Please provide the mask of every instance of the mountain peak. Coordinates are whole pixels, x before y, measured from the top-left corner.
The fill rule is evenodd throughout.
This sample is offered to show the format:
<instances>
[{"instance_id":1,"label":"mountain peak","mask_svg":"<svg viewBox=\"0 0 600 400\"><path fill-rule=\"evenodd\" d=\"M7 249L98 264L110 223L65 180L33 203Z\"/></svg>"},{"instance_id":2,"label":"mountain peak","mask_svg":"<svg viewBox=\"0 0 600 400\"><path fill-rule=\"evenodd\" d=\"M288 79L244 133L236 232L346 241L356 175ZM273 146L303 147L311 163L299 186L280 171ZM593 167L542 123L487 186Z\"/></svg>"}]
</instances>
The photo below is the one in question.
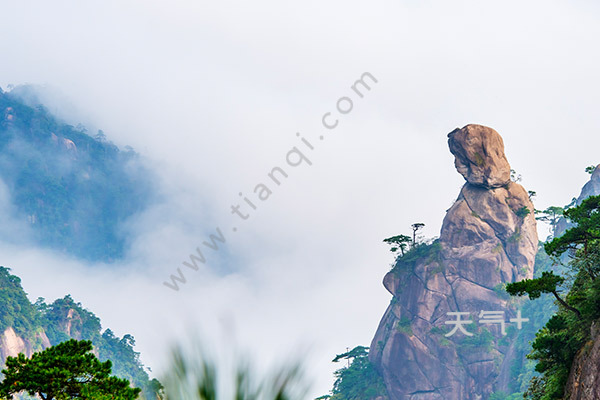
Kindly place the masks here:
<instances>
[{"instance_id":1,"label":"mountain peak","mask_svg":"<svg viewBox=\"0 0 600 400\"><path fill-rule=\"evenodd\" d=\"M455 166L458 171L470 184L487 188L495 188L507 185L510 181L510 166L504 152L504 144L502 138L494 129L482 125L470 124L460 129L456 129L448 134L448 142L451 152L455 157Z\"/></svg>"},{"instance_id":2,"label":"mountain peak","mask_svg":"<svg viewBox=\"0 0 600 400\"><path fill-rule=\"evenodd\" d=\"M448 321L456 312L470 320L475 319L480 312L501 312L507 319L516 317L516 310L501 289L504 284L532 277L538 242L533 206L526 190L520 184L510 181L510 166L505 158L502 137L493 129L478 125L468 125L449 134L450 151L456 156L455 167L467 180L454 204L448 211L443 223L439 240L430 244L414 243L409 251L397 259L395 266L384 278L384 285L393 294L393 299L381 322L371 345L370 358L382 375L391 400L413 399L432 400L444 399L467 400L487 398L495 391L506 391L510 384L510 369L515 356L514 342L505 342L503 333L473 324L468 327L478 339L487 341L485 346L470 345L468 334L449 337Z\"/></svg>"}]
</instances>

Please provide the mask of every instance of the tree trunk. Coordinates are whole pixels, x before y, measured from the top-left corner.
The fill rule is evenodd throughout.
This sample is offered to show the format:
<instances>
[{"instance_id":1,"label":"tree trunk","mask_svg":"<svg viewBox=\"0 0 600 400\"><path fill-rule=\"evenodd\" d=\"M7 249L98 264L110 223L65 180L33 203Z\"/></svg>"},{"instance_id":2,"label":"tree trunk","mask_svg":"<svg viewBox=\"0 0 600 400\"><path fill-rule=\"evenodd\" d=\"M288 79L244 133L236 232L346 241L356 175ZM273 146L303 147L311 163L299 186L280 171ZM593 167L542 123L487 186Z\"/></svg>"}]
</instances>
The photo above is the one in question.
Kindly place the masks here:
<instances>
[{"instance_id":1,"label":"tree trunk","mask_svg":"<svg viewBox=\"0 0 600 400\"><path fill-rule=\"evenodd\" d=\"M556 291L552 291L553 294L560 303L562 305L569 310L573 312L577 315L578 319L581 319L581 314L579 310L571 306L565 301L560 297Z\"/></svg>"}]
</instances>

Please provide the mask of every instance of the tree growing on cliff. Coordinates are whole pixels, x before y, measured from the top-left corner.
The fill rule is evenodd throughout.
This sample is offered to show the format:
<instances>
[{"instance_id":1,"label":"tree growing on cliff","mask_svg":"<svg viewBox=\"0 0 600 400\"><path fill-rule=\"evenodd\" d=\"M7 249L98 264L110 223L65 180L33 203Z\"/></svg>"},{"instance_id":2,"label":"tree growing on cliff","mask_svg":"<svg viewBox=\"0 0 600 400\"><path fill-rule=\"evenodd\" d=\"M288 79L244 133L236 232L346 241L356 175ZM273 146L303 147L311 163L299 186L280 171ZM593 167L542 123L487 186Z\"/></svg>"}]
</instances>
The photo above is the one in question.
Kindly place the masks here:
<instances>
[{"instance_id":1,"label":"tree growing on cliff","mask_svg":"<svg viewBox=\"0 0 600 400\"><path fill-rule=\"evenodd\" d=\"M411 238L406 235L401 234L384 239L383 241L391 246L390 251L396 255L400 251L400 256L404 256L408 250L411 243Z\"/></svg>"},{"instance_id":2,"label":"tree growing on cliff","mask_svg":"<svg viewBox=\"0 0 600 400\"><path fill-rule=\"evenodd\" d=\"M522 296L526 294L533 300L539 298L544 293L550 293L554 295L556 299L562 306L576 314L580 319L581 315L579 310L573 307L560 297L559 292L559 286L563 284L565 279L551 272L543 272L541 278L530 279L526 279L522 281L513 283L508 283L506 286L506 290L510 295L517 296Z\"/></svg>"},{"instance_id":3,"label":"tree growing on cliff","mask_svg":"<svg viewBox=\"0 0 600 400\"><path fill-rule=\"evenodd\" d=\"M533 201L533 198L537 196L537 192L536 191L528 190L528 196L531 201Z\"/></svg>"},{"instance_id":4,"label":"tree growing on cliff","mask_svg":"<svg viewBox=\"0 0 600 400\"><path fill-rule=\"evenodd\" d=\"M589 253L590 245L594 242L600 240L600 196L591 196L586 199L578 206L570 208L564 211L564 216L570 220L575 226L569 229L560 237L552 240L544 245L546 252L552 256L558 257L569 250L575 250L582 248L585 256Z\"/></svg>"},{"instance_id":5,"label":"tree growing on cliff","mask_svg":"<svg viewBox=\"0 0 600 400\"><path fill-rule=\"evenodd\" d=\"M574 225L562 235L544 244L545 252L561 263L566 252L570 257L569 266L573 273L568 285L570 290L564 297L558 296L558 287L566 282L565 278L552 272L543 272L541 277L507 285L507 291L514 295L528 294L533 300L543 293L552 293L562 306L559 310L537 334L532 344L532 352L527 357L537 361L535 370L543 375L532 380L525 398L540 400L553 400L563 398L568 377L577 354L590 339L590 329L593 322L600 319L600 237L600 196L592 196L564 211L564 216Z\"/></svg>"},{"instance_id":6,"label":"tree growing on cliff","mask_svg":"<svg viewBox=\"0 0 600 400\"><path fill-rule=\"evenodd\" d=\"M413 238L412 245L415 246L417 245L416 238L417 240L417 232L422 229L425 225L424 223L415 223L411 225L413 232Z\"/></svg>"},{"instance_id":7,"label":"tree growing on cliff","mask_svg":"<svg viewBox=\"0 0 600 400\"><path fill-rule=\"evenodd\" d=\"M563 216L565 209L561 207L555 206L551 206L542 211L536 210L537 217L535 218L539 221L545 222L550 225L552 234L554 235L557 226L560 220Z\"/></svg>"},{"instance_id":8,"label":"tree growing on cliff","mask_svg":"<svg viewBox=\"0 0 600 400\"><path fill-rule=\"evenodd\" d=\"M70 399L99 400L109 399L118 400L135 400L140 392L139 388L131 388L128 381L110 375L112 365L111 361L101 362L91 352L93 348L91 341L78 341L73 339L49 348L41 352L33 354L31 358L25 357L22 353L17 357L8 357L6 361L6 367L2 372L5 378L0 385L0 395L5 399L12 399L13 395L25 392L33 396L38 396L44 400L66 400Z\"/></svg>"},{"instance_id":9,"label":"tree growing on cliff","mask_svg":"<svg viewBox=\"0 0 600 400\"><path fill-rule=\"evenodd\" d=\"M315 400L369 400L388 396L383 379L368 359L368 355L369 347L358 346L350 350L336 356L332 362L348 361L348 366L338 369L334 374L336 378L331 394L319 397Z\"/></svg>"},{"instance_id":10,"label":"tree growing on cliff","mask_svg":"<svg viewBox=\"0 0 600 400\"><path fill-rule=\"evenodd\" d=\"M522 175L517 173L514 169L511 169L510 172L510 177L511 181L517 183L521 181L522 181Z\"/></svg>"}]
</instances>

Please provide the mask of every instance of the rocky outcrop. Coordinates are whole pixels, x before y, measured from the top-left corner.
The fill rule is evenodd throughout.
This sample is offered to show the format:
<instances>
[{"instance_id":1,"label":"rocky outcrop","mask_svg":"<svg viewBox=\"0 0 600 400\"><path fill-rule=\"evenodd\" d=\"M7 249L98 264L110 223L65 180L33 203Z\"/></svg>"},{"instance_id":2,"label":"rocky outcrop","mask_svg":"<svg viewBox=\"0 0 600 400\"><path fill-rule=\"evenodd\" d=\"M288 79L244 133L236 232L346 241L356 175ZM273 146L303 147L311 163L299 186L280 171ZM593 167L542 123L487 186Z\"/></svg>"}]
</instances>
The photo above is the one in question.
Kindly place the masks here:
<instances>
[{"instance_id":1,"label":"rocky outcrop","mask_svg":"<svg viewBox=\"0 0 600 400\"><path fill-rule=\"evenodd\" d=\"M418 399L422 400L437 399L450 400L485 399L494 391L507 390L512 350L511 339L515 333L514 326L505 337L499 324L481 323L480 311L504 311L504 320L510 325L509 319L515 318L516 310L501 287L506 283L532 277L538 242L533 204L523 186L510 181L510 166L506 160L502 138L493 129L478 125L468 125L449 133L450 151L455 155L455 166L467 181L444 220L439 240L428 245L417 246L398 260L394 268L384 277L384 285L394 297L380 324L371 346L370 359L383 376L391 400ZM473 321L463 327L474 336L468 336L459 331L447 337L453 325L445 323L458 319L451 312L464 312L462 319Z\"/></svg>"},{"instance_id":2,"label":"rocky outcrop","mask_svg":"<svg viewBox=\"0 0 600 400\"><path fill-rule=\"evenodd\" d=\"M0 359L5 360L8 356L14 357L21 353L30 353L27 348L24 340L16 334L13 328L11 326L5 330L0 338L0 355L3 357Z\"/></svg>"},{"instance_id":3,"label":"rocky outcrop","mask_svg":"<svg viewBox=\"0 0 600 400\"><path fill-rule=\"evenodd\" d=\"M591 339L579 352L575 358L571 368L570 373L565 390L565 399L572 400L593 400L600 399L600 327L598 323L594 323L591 328Z\"/></svg>"},{"instance_id":4,"label":"rocky outcrop","mask_svg":"<svg viewBox=\"0 0 600 400\"><path fill-rule=\"evenodd\" d=\"M510 182L510 166L504 154L504 145L501 137L497 132L490 128L478 125L468 125L461 129L457 129L449 134L449 144L450 150L455 157L455 166L458 171L467 181L473 185L484 187L489 189L505 186Z\"/></svg>"},{"instance_id":5,"label":"rocky outcrop","mask_svg":"<svg viewBox=\"0 0 600 400\"><path fill-rule=\"evenodd\" d=\"M581 204L582 201L588 197L600 194L600 164L595 169L591 176L590 180L584 186L580 195L577 200L577 204Z\"/></svg>"},{"instance_id":6,"label":"rocky outcrop","mask_svg":"<svg viewBox=\"0 0 600 400\"><path fill-rule=\"evenodd\" d=\"M20 353L24 353L28 358L35 352L51 346L49 340L43 330L39 331L32 335L32 340L29 340L18 335L12 327L7 327L0 337L0 364L3 364L7 357L15 357Z\"/></svg>"},{"instance_id":7,"label":"rocky outcrop","mask_svg":"<svg viewBox=\"0 0 600 400\"><path fill-rule=\"evenodd\" d=\"M575 201L575 205L580 205L587 197L593 196L600 195L600 164L595 169L591 176L590 180L584 185L581 192L579 196ZM568 229L572 226L565 218L561 218L557 224L554 232L554 236L557 237L561 236Z\"/></svg>"},{"instance_id":8,"label":"rocky outcrop","mask_svg":"<svg viewBox=\"0 0 600 400\"><path fill-rule=\"evenodd\" d=\"M600 399L600 321L597 321L592 324L591 329L590 339L578 353L571 366L569 377L565 389L565 399L572 400L591 400ZM577 199L576 204L581 204L582 201L591 196L600 195L600 165L598 165L592 175L589 181L583 187L580 195ZM560 235L570 227L569 223L563 218L556 227L557 235Z\"/></svg>"}]
</instances>

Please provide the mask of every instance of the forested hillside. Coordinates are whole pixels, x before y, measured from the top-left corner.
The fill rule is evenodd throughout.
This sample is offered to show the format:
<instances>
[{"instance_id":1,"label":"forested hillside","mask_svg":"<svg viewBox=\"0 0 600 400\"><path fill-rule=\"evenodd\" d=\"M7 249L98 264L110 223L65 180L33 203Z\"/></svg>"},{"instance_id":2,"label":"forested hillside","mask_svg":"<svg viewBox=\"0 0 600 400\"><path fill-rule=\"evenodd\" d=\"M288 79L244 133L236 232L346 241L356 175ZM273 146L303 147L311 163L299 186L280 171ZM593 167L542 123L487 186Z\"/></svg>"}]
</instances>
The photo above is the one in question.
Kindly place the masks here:
<instances>
[{"instance_id":1,"label":"forested hillside","mask_svg":"<svg viewBox=\"0 0 600 400\"><path fill-rule=\"evenodd\" d=\"M27 355L71 339L92 341L95 353L101 361L111 360L113 364L113 372L116 376L129 380L136 387L141 388L144 399L156 399L162 387L158 381L150 379L146 368L141 361L139 353L134 350L135 340L133 336L126 334L122 338L117 336L109 329L103 330L99 318L74 300L68 295L49 304L40 298L33 304L29 301L18 277L10 273L8 268L0 267L0 364L8 356L22 352Z\"/></svg>"},{"instance_id":2,"label":"forested hillside","mask_svg":"<svg viewBox=\"0 0 600 400\"><path fill-rule=\"evenodd\" d=\"M153 187L151 174L142 165L137 154L131 149L123 151L106 139L101 131L92 137L80 126L76 128L60 121L49 113L43 105L37 103L26 86L7 92L0 91L0 181L6 185L10 202L18 214L20 236L5 231L3 240L13 240L17 237L27 237L35 243L65 252L81 258L96 261L113 261L123 256L128 245L123 223L130 217L144 209L152 199Z\"/></svg>"}]
</instances>

